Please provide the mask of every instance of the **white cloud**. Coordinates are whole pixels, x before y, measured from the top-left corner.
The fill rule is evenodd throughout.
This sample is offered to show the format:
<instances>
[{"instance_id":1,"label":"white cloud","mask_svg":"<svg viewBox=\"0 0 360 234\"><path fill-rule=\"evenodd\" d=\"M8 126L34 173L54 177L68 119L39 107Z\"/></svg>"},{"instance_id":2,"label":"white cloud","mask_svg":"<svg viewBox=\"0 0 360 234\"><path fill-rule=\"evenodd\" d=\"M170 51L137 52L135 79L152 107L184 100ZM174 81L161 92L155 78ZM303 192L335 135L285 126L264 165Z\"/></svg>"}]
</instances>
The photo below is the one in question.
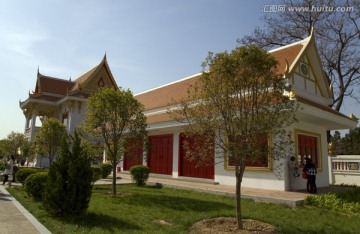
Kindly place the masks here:
<instances>
[{"instance_id":1,"label":"white cloud","mask_svg":"<svg viewBox=\"0 0 360 234\"><path fill-rule=\"evenodd\" d=\"M3 49L7 49L13 52L19 53L20 55L31 56L35 53L32 51L34 44L39 43L43 41L48 40L49 38L46 34L42 34L35 31L36 32L24 32L16 31L14 32L1 32L2 36L0 36L0 40L5 48Z\"/></svg>"}]
</instances>

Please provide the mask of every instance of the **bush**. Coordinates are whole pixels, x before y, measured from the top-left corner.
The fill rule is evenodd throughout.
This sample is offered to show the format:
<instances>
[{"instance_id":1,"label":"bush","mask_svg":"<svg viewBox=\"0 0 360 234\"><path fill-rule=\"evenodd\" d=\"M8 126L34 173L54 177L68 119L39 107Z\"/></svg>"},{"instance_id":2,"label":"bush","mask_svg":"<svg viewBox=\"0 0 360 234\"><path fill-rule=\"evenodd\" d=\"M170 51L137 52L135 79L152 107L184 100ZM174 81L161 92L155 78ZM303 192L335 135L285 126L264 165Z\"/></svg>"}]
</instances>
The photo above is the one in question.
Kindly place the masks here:
<instances>
[{"instance_id":1,"label":"bush","mask_svg":"<svg viewBox=\"0 0 360 234\"><path fill-rule=\"evenodd\" d=\"M29 175L34 174L38 172L35 168L23 168L19 169L16 173L15 178L16 176L16 181L17 181L24 185L24 183L26 179Z\"/></svg>"},{"instance_id":2,"label":"bush","mask_svg":"<svg viewBox=\"0 0 360 234\"><path fill-rule=\"evenodd\" d=\"M91 166L92 174L92 185L94 185L94 183L102 178L102 171L100 167L98 166Z\"/></svg>"},{"instance_id":3,"label":"bush","mask_svg":"<svg viewBox=\"0 0 360 234\"><path fill-rule=\"evenodd\" d=\"M52 163L48 173L48 177L43 196L43 205L48 211L50 213L54 215L83 215L86 211L89 205L92 187L91 183L92 179L92 172L90 166L91 159L81 145L81 140L76 131L75 134L71 141L71 149L69 149L69 144L66 139L63 140L60 157L57 161Z\"/></svg>"},{"instance_id":4,"label":"bush","mask_svg":"<svg viewBox=\"0 0 360 234\"><path fill-rule=\"evenodd\" d=\"M107 178L108 174L109 176L113 168L112 164L108 163L103 163L105 164L101 164L100 167L102 171L102 175L101 178L103 179Z\"/></svg>"},{"instance_id":5,"label":"bush","mask_svg":"<svg viewBox=\"0 0 360 234\"><path fill-rule=\"evenodd\" d=\"M34 198L38 200L41 200L42 198L42 194L43 194L46 182L47 182L48 174L47 172L36 172L38 173L31 174L27 177L24 183L25 184L24 188L26 192Z\"/></svg>"},{"instance_id":6,"label":"bush","mask_svg":"<svg viewBox=\"0 0 360 234\"><path fill-rule=\"evenodd\" d=\"M309 205L318 207L339 212L352 214L353 213L359 213L360 211L360 201L359 203L360 195L360 188L355 188L355 189L342 193L336 194L330 193L326 194L322 194L315 196L310 196L306 197L304 201L306 205Z\"/></svg>"},{"instance_id":7,"label":"bush","mask_svg":"<svg viewBox=\"0 0 360 234\"><path fill-rule=\"evenodd\" d=\"M148 167L141 165L135 165L130 168L130 172L132 176L133 181L135 181L138 186L141 186L145 184L149 177L149 175L150 171Z\"/></svg>"}]
</instances>

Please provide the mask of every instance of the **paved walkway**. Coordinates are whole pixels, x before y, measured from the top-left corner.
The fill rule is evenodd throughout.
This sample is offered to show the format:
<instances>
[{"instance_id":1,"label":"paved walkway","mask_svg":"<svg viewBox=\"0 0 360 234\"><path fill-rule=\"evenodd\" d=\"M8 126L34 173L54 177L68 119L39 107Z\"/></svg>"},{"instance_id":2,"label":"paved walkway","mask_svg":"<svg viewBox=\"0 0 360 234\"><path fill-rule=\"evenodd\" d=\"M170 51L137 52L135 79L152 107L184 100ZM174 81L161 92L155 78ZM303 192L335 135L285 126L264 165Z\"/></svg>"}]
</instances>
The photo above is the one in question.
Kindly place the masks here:
<instances>
[{"instance_id":1,"label":"paved walkway","mask_svg":"<svg viewBox=\"0 0 360 234\"><path fill-rule=\"evenodd\" d=\"M6 191L5 187L7 186L0 185L0 234L46 234L50 233L41 223L36 220L34 216L30 213Z\"/></svg>"},{"instance_id":2,"label":"paved walkway","mask_svg":"<svg viewBox=\"0 0 360 234\"><path fill-rule=\"evenodd\" d=\"M50 232L40 223L18 202L6 191L5 186L0 185L0 234L50 234ZM202 181L194 180L188 181L161 176L156 176L152 175L147 182L154 184L159 183L166 187L178 188L210 193L226 195L231 196L235 196L235 187L233 186L214 184L209 181L203 180ZM310 194L302 192L288 192L271 190L267 190L247 188L242 188L242 197L252 199L256 201L286 204L293 207L303 204L304 198ZM120 184L132 183L131 176L127 173L118 173L117 176L122 179L117 179L117 183ZM113 180L109 179L97 181L96 184L111 184ZM319 193L329 192L335 189L342 189L340 188L325 188L323 189L318 189ZM21 185L16 183L12 186L19 186Z\"/></svg>"}]
</instances>

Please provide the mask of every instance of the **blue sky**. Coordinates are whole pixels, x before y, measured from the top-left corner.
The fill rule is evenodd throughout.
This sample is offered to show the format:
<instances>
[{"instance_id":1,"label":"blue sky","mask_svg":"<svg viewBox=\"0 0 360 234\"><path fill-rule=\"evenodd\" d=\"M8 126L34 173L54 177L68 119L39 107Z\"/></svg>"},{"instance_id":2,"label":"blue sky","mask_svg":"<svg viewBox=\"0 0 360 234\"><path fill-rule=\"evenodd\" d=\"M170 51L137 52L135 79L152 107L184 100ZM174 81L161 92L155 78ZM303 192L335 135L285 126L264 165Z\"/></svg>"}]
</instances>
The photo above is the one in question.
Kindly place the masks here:
<instances>
[{"instance_id":1,"label":"blue sky","mask_svg":"<svg viewBox=\"0 0 360 234\"><path fill-rule=\"evenodd\" d=\"M65 79L75 79L99 63L106 52L109 65L118 85L132 90L134 94L201 72L201 64L209 51L218 52L235 48L237 39L252 32L257 26L261 26L262 6L269 3L264 0L255 1L223 0L96 0L79 1L59 0L38 0L34 1L2 0L0 7L0 59L1 81L0 104L1 109L0 122L0 140L12 131L24 132L25 118L19 106L19 100L26 100L30 91L34 90L38 65L42 74ZM346 114L353 112L359 116L358 106L350 104L342 110Z\"/></svg>"}]
</instances>

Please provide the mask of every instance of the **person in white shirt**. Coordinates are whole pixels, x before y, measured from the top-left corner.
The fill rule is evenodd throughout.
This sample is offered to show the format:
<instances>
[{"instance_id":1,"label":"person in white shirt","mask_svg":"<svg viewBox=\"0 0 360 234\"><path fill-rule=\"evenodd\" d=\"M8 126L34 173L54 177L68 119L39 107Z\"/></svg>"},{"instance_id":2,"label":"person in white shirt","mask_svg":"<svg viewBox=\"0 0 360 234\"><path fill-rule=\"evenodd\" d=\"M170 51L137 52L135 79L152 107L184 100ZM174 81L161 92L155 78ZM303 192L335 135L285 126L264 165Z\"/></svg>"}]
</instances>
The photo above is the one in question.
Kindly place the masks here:
<instances>
[{"instance_id":1,"label":"person in white shirt","mask_svg":"<svg viewBox=\"0 0 360 234\"><path fill-rule=\"evenodd\" d=\"M12 176L13 172L13 168L15 159L14 155L11 155L10 159L7 163L5 169L4 176L3 185L8 181L9 175Z\"/></svg>"}]
</instances>

